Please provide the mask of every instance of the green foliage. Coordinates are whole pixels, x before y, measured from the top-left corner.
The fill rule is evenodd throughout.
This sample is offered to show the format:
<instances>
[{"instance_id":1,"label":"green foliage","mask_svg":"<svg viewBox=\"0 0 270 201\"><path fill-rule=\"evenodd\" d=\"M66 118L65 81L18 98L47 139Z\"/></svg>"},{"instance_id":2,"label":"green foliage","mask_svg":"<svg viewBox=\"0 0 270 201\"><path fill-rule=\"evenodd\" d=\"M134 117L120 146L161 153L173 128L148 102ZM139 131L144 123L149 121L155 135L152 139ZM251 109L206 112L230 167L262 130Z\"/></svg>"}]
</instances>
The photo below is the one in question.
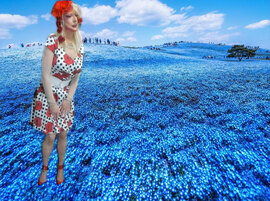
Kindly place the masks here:
<instances>
[{"instance_id":1,"label":"green foliage","mask_svg":"<svg viewBox=\"0 0 270 201\"><path fill-rule=\"evenodd\" d=\"M227 57L229 58L238 57L239 61L241 61L243 57L246 57L248 60L250 57L254 57L256 54L257 49L259 49L259 46L253 47L255 48L250 48L246 47L243 45L234 45L234 46L226 52L230 53Z\"/></svg>"}]
</instances>

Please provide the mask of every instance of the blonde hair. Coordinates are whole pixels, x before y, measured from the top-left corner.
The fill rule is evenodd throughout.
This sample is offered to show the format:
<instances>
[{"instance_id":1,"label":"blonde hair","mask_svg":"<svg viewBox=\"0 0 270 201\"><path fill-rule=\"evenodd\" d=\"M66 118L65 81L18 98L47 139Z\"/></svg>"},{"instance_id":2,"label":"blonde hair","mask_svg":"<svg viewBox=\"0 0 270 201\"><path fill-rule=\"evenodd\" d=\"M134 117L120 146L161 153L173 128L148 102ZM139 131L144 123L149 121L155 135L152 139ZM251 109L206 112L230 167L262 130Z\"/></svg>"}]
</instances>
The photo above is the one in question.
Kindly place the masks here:
<instances>
[{"instance_id":1,"label":"blonde hair","mask_svg":"<svg viewBox=\"0 0 270 201\"><path fill-rule=\"evenodd\" d=\"M80 31L81 24L79 24L78 23L79 27L75 33L74 34L74 43L72 43L73 47L75 48L76 52L78 52L82 43L82 37ZM82 15L81 9L76 3L72 2L72 6L75 13L76 14L78 15L78 18L81 18L81 13ZM63 28L62 31L60 34L56 31L56 32L52 34L56 36L57 36L57 37L61 35L64 37L65 37L65 32ZM67 46L66 40L60 45L65 49L66 49L66 44ZM64 23L64 13L62 16L62 26Z\"/></svg>"}]
</instances>

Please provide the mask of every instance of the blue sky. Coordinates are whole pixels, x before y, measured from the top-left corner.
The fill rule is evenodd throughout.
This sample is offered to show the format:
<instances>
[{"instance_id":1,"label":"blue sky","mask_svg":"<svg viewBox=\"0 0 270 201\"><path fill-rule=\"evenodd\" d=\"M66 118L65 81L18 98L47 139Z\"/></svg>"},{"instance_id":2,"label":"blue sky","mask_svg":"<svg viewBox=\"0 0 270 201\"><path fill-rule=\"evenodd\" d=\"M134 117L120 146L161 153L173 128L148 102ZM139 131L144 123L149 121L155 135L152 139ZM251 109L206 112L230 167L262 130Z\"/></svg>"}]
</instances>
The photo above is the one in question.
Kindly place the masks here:
<instances>
[{"instance_id":1,"label":"blue sky","mask_svg":"<svg viewBox=\"0 0 270 201\"><path fill-rule=\"evenodd\" d=\"M242 44L270 49L270 0L264 0L172 0L104 0L96 1L78 0L74 2L81 6L83 22L81 29L82 36L91 37L97 37L101 39L108 38L114 41L119 41L120 45L133 46L140 46L162 44L166 42L181 41L206 42L233 44ZM54 0L39 1L27 0L0 0L0 48L5 48L9 43L19 47L21 42L25 43L38 42L44 43L47 36L56 31L55 19L50 13L53 6L56 1Z\"/></svg>"}]
</instances>

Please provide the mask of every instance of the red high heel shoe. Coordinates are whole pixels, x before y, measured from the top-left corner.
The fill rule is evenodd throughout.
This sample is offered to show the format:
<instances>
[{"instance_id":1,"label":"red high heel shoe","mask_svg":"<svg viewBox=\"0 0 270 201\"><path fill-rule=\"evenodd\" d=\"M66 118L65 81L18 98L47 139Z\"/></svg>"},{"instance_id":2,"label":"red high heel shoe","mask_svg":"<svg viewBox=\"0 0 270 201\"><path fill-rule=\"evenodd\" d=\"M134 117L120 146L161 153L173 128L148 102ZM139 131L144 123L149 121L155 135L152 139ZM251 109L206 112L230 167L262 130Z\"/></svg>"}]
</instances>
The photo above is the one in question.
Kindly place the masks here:
<instances>
[{"instance_id":1,"label":"red high heel shoe","mask_svg":"<svg viewBox=\"0 0 270 201\"><path fill-rule=\"evenodd\" d=\"M64 184L65 180L63 178L63 181L61 181L57 180L57 175L56 177L56 181L57 185L61 184L63 182ZM57 170L63 169L63 166L65 165L58 165Z\"/></svg>"},{"instance_id":2,"label":"red high heel shoe","mask_svg":"<svg viewBox=\"0 0 270 201\"><path fill-rule=\"evenodd\" d=\"M42 185L43 183L47 182L47 180L43 182L40 181L40 178L38 181L38 185ZM43 170L48 170L48 166L44 166L43 164L42 169Z\"/></svg>"}]
</instances>

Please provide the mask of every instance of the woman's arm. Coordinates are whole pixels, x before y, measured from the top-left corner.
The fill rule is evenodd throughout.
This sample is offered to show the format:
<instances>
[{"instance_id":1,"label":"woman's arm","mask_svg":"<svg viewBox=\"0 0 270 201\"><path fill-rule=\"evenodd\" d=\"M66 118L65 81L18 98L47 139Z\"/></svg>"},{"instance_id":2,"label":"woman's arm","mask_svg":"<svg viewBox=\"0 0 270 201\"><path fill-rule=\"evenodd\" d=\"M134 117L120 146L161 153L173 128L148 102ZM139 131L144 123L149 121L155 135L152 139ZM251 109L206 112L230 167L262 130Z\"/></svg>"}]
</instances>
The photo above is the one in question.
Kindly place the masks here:
<instances>
[{"instance_id":1,"label":"woman's arm","mask_svg":"<svg viewBox=\"0 0 270 201\"><path fill-rule=\"evenodd\" d=\"M52 62L54 54L49 48L45 46L43 54L42 65L42 81L45 93L49 103L52 104L56 104L56 102L53 95L51 83L50 78L51 69L52 65Z\"/></svg>"},{"instance_id":2,"label":"woman's arm","mask_svg":"<svg viewBox=\"0 0 270 201\"><path fill-rule=\"evenodd\" d=\"M70 88L68 94L67 99L72 100L73 100L73 97L75 93L77 86L80 75L80 73L77 73L72 79L70 84Z\"/></svg>"}]
</instances>

